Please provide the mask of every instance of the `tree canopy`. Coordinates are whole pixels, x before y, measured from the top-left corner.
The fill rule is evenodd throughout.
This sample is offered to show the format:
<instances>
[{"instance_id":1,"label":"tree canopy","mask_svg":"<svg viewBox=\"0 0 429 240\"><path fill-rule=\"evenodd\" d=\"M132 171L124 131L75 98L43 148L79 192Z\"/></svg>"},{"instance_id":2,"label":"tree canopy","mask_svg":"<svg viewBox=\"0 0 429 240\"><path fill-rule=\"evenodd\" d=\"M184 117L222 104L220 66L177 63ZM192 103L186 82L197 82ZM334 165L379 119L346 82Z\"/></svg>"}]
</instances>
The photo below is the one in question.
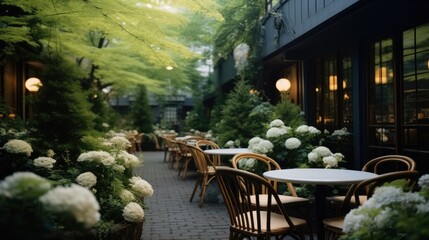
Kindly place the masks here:
<instances>
[{"instance_id":1,"label":"tree canopy","mask_svg":"<svg viewBox=\"0 0 429 240\"><path fill-rule=\"evenodd\" d=\"M217 10L217 6L214 1L208 0L141 1L119 0L93 0L89 1L55 0L50 1L42 0L3 0L0 6L5 14L0 15L0 21L3 25L0 29L0 41L5 47L4 54L16 44L23 44L35 47L39 47L48 52L58 52L73 61L77 61L84 68L96 79L108 84L112 83L119 88L126 88L133 85L144 84L151 92L163 93L167 84L179 87L188 81L187 68L194 65L186 63L193 62L201 56L187 45L188 41L180 34L189 22L188 14L193 13L199 14L217 21L221 21L222 17ZM167 71L166 66L173 66L173 71Z\"/></svg>"}]
</instances>

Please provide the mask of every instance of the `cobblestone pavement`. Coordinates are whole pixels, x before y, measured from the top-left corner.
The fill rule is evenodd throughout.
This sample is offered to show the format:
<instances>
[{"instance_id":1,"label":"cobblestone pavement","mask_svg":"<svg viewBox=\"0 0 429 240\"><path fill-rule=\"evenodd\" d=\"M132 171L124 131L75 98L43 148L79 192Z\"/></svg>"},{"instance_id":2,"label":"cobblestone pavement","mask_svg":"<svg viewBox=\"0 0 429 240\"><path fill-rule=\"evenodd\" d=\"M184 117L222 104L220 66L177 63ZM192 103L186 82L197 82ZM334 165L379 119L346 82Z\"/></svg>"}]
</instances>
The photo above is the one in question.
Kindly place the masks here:
<instances>
[{"instance_id":1,"label":"cobblestone pavement","mask_svg":"<svg viewBox=\"0 0 429 240\"><path fill-rule=\"evenodd\" d=\"M140 176L151 184L154 190L153 196L145 198L146 209L145 210L145 219L143 225L143 233L141 239L146 240L224 240L229 238L229 219L227 211L222 201L222 197L214 180L208 188L205 202L203 207L199 208L199 188L192 202L189 201L196 179L195 171L189 171L188 178L184 180L179 179L177 169L169 169L169 164L164 161L164 152L160 151L146 151L141 152L144 163L142 167L136 170L136 174Z\"/></svg>"},{"instance_id":2,"label":"cobblestone pavement","mask_svg":"<svg viewBox=\"0 0 429 240\"><path fill-rule=\"evenodd\" d=\"M142 239L145 240L171 240L224 239L228 239L229 233L229 220L227 211L221 200L222 198L214 181L209 187L205 202L202 208L199 207L199 200L198 191L192 202L189 201L196 179L195 171L190 171L186 180L179 180L177 169L170 169L167 163L163 161L164 157L164 152L160 151L158 152L142 152L144 164L142 168L138 169L136 173L151 184L154 190L153 196L144 199L146 205Z\"/></svg>"}]
</instances>

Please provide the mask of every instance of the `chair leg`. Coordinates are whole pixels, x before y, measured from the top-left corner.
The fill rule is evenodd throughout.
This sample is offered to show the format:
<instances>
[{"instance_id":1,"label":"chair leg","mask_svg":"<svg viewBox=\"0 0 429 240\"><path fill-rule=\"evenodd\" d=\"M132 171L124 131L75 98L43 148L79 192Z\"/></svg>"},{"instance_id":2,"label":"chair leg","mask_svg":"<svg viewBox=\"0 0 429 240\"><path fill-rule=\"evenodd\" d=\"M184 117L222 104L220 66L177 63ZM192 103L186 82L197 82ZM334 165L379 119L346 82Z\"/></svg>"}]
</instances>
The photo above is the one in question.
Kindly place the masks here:
<instances>
[{"instance_id":1,"label":"chair leg","mask_svg":"<svg viewBox=\"0 0 429 240\"><path fill-rule=\"evenodd\" d=\"M182 171L182 180L186 180L187 174L188 169L189 165L191 159L187 158L183 161L185 161L184 164Z\"/></svg>"},{"instance_id":2,"label":"chair leg","mask_svg":"<svg viewBox=\"0 0 429 240\"><path fill-rule=\"evenodd\" d=\"M200 198L200 202L199 207L202 207L204 202L205 193L207 188L208 182L208 176L204 176L203 179L203 181L201 185L202 189L201 187Z\"/></svg>"},{"instance_id":3,"label":"chair leg","mask_svg":"<svg viewBox=\"0 0 429 240\"><path fill-rule=\"evenodd\" d=\"M202 178L203 177L199 176L198 177L195 184L190 200L191 203L197 190L199 185L202 183Z\"/></svg>"}]
</instances>

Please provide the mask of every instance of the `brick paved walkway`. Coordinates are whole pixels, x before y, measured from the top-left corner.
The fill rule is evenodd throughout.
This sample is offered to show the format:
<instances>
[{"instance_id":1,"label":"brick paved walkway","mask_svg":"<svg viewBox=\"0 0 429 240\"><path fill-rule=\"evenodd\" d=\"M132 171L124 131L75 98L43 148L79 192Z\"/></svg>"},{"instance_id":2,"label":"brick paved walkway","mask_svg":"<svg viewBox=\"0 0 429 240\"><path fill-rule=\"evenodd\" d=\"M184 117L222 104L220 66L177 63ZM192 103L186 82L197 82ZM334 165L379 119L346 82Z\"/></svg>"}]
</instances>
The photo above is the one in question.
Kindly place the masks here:
<instances>
[{"instance_id":1,"label":"brick paved walkway","mask_svg":"<svg viewBox=\"0 0 429 240\"><path fill-rule=\"evenodd\" d=\"M178 173L176 169L170 169L167 163L163 162L164 152L142 152L144 162L144 166L136 172L140 176L151 184L154 190L153 196L145 199L146 206L142 240L169 240L228 239L229 233L229 218L225 207L221 201L222 197L219 193L215 182L209 186L207 200L202 208L199 207L199 195L195 196L193 201L189 202L190 197L195 183L195 174L190 170L187 180L180 180L177 175Z\"/></svg>"},{"instance_id":2,"label":"brick paved walkway","mask_svg":"<svg viewBox=\"0 0 429 240\"><path fill-rule=\"evenodd\" d=\"M187 180L179 180L177 169L170 169L167 163L163 162L164 152L160 151L156 152L149 152L145 151L141 153L144 163L142 168L136 169L136 174L140 176L151 184L154 190L153 196L145 199L147 209L145 209L145 220L143 226L142 240L224 240L229 238L229 218L217 186L214 180L207 190L206 200L202 208L199 207L199 190L191 203L189 201L196 179L195 171L190 171Z\"/></svg>"}]
</instances>

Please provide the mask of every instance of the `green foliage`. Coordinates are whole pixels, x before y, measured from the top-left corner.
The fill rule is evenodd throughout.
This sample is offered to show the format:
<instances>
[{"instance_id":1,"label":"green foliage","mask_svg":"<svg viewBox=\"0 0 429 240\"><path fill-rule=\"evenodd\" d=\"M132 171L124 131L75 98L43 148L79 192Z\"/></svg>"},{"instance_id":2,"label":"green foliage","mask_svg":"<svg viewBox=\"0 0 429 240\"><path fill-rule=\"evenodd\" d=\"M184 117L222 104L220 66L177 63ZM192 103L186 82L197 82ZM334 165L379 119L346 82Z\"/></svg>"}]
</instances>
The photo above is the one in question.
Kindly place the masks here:
<instances>
[{"instance_id":1,"label":"green foliage","mask_svg":"<svg viewBox=\"0 0 429 240\"><path fill-rule=\"evenodd\" d=\"M188 131L192 129L202 131L207 131L210 129L209 126L209 119L207 115L204 110L204 105L203 107L202 101L196 100L196 102L192 111L188 112L186 117L185 120L185 131Z\"/></svg>"},{"instance_id":2,"label":"green foliage","mask_svg":"<svg viewBox=\"0 0 429 240\"><path fill-rule=\"evenodd\" d=\"M24 124L22 120L17 116L14 114L12 114L13 112L6 104L2 98L0 98L0 128L1 128L5 129L2 131L6 131L6 129L13 129L17 131L20 131L24 129ZM2 136L6 135L6 133L0 133L1 137Z\"/></svg>"},{"instance_id":3,"label":"green foliage","mask_svg":"<svg viewBox=\"0 0 429 240\"><path fill-rule=\"evenodd\" d=\"M87 95L82 89L80 85L80 80L81 76L76 66L57 55L45 58L47 68L43 71L43 87L41 87L34 102L34 114L30 122L36 130L32 135L38 140L34 141L35 148L48 149L52 149L58 154L63 155L70 154L72 158L81 152L82 148L81 138L93 129L94 114L90 110L91 106L87 100Z\"/></svg>"},{"instance_id":4,"label":"green foliage","mask_svg":"<svg viewBox=\"0 0 429 240\"><path fill-rule=\"evenodd\" d=\"M284 96L284 99L275 105L272 113L271 120L277 119L281 119L285 124L286 125L293 128L305 124L305 120L303 115L301 113L299 106L293 103L288 99L287 100L287 96Z\"/></svg>"},{"instance_id":5,"label":"green foliage","mask_svg":"<svg viewBox=\"0 0 429 240\"><path fill-rule=\"evenodd\" d=\"M237 81L234 90L227 95L226 101L222 108L221 115L221 119L219 123L217 123L213 130L215 136L219 145L223 146L227 142L230 140L240 143L241 146L247 146L248 141L255 136L260 135L265 130L258 116L252 115L251 114L255 107L259 106L262 102L262 99L256 94L250 94L251 85L244 80L241 79Z\"/></svg>"},{"instance_id":6,"label":"green foliage","mask_svg":"<svg viewBox=\"0 0 429 240\"><path fill-rule=\"evenodd\" d=\"M120 88L131 88L137 84L145 84L149 90L159 93L164 93L168 83L164 80L170 78L173 86L179 87L189 79L186 73L186 63L200 56L180 40L180 30L189 23L183 12L195 12L216 20L222 20L222 16L216 11L217 7L212 0L203 0L196 2L192 0L184 0L169 2L169 12L163 2L152 2L148 4L131 1L114 0L108 1L74 1L64 0L46 1L4 0L0 5L0 9L9 6L19 13L18 17L0 16L0 22L5 23L4 27L0 28L0 46L11 45L9 51L13 51L13 46L23 42L29 45L40 47L46 52L57 51L61 48L61 53L65 56L73 58L80 62L82 67L90 74L106 83L113 83ZM167 65L173 66L175 71L164 71ZM91 68L92 64L96 69Z\"/></svg>"},{"instance_id":7,"label":"green foliage","mask_svg":"<svg viewBox=\"0 0 429 240\"><path fill-rule=\"evenodd\" d=\"M144 85L140 85L135 92L135 100L132 104L131 109L131 116L133 123L134 127L140 132L149 133L153 132L153 118L151 109L149 103L149 99L147 93L146 87Z\"/></svg>"},{"instance_id":8,"label":"green foliage","mask_svg":"<svg viewBox=\"0 0 429 240\"><path fill-rule=\"evenodd\" d=\"M214 45L215 51L214 56L217 56L219 59L213 59L216 63L221 58L226 59L236 46L241 43L247 43L250 47L249 58L245 67L245 71L247 78L252 79L256 76L258 67L259 66L260 52L262 47L261 42L261 25L260 18L263 14L264 10L264 6L263 1L255 0L237 0L235 1L220 1L222 5L221 13L224 17L226 21L220 22L216 30L216 34L214 38Z\"/></svg>"}]
</instances>

